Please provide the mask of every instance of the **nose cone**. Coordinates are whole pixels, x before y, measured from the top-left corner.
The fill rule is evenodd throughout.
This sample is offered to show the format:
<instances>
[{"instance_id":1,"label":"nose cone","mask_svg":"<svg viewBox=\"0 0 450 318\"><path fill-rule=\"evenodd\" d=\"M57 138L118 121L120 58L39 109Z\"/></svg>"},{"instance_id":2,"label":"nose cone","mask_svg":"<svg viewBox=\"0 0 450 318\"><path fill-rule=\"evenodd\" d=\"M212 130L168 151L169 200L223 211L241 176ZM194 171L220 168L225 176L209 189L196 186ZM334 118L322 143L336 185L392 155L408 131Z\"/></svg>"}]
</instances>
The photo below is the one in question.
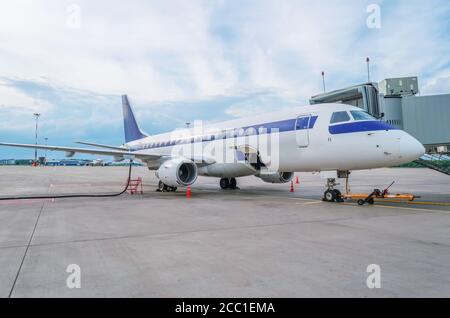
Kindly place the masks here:
<instances>
[{"instance_id":1,"label":"nose cone","mask_svg":"<svg viewBox=\"0 0 450 318\"><path fill-rule=\"evenodd\" d=\"M410 135L406 133L403 133L405 134L401 137L400 144L400 151L402 159L405 163L410 162L417 159L422 156L425 152L425 149L423 145L416 139Z\"/></svg>"}]
</instances>

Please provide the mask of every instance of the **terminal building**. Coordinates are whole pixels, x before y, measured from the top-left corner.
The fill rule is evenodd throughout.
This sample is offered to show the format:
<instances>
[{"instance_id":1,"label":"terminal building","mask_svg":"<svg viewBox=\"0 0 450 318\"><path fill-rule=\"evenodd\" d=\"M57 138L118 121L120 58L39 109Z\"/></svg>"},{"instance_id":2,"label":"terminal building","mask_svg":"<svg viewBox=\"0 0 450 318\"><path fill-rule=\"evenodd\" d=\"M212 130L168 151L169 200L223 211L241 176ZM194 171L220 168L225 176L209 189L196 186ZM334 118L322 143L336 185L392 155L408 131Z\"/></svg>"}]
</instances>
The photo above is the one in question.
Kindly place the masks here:
<instances>
[{"instance_id":1,"label":"terminal building","mask_svg":"<svg viewBox=\"0 0 450 318\"><path fill-rule=\"evenodd\" d=\"M449 154L450 150L450 94L420 96L418 77L388 78L379 83L366 83L321 94L311 97L310 104L329 103L334 102L347 104L359 107L386 122L407 132L419 140L427 150L425 157L419 160L425 165L434 160L450 160Z\"/></svg>"}]
</instances>

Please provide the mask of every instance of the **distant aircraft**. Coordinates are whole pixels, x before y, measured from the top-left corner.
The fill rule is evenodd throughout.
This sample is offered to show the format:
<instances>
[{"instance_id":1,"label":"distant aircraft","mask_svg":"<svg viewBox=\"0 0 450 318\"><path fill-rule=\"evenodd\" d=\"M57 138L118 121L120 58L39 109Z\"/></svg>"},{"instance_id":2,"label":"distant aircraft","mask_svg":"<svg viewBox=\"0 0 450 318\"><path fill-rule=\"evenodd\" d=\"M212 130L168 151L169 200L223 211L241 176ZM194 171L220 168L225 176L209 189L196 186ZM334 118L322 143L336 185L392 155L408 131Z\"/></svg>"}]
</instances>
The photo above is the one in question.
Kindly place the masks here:
<instances>
[{"instance_id":1,"label":"distant aircraft","mask_svg":"<svg viewBox=\"0 0 450 318\"><path fill-rule=\"evenodd\" d=\"M95 160L90 161L88 165L93 166L103 166L105 165L104 160L103 160L99 158L97 159L93 159Z\"/></svg>"},{"instance_id":2,"label":"distant aircraft","mask_svg":"<svg viewBox=\"0 0 450 318\"><path fill-rule=\"evenodd\" d=\"M125 139L125 143L120 146L114 146L85 142L80 143L104 149L95 149L23 144L0 143L4 146L20 147L64 151L68 157L80 153L113 156L116 160L137 159L143 162L151 170L156 170L160 190L176 191L177 187L192 185L196 180L198 175L220 178L220 187L224 189L237 187L237 177L253 175L268 183L283 183L292 181L295 172L320 172L322 178L327 179L324 201L340 200L340 191L335 189L337 177L348 177L350 171L392 166L410 162L422 156L425 150L421 143L405 132L373 117L359 108L342 104L319 104L292 108L292 110L258 114L253 116L203 126L194 124L194 128L186 128L167 133L150 136L146 134L139 128L127 97L123 94L122 99Z\"/></svg>"}]
</instances>

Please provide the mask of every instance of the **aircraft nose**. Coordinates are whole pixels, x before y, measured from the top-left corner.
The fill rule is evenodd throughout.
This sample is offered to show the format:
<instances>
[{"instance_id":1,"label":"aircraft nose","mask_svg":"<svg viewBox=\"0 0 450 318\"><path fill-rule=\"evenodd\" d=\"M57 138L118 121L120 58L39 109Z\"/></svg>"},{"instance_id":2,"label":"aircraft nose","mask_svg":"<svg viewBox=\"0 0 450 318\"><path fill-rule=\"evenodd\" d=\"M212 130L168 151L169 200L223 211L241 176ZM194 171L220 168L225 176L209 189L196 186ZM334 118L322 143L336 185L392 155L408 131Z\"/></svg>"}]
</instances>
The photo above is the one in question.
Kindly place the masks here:
<instances>
[{"instance_id":1,"label":"aircraft nose","mask_svg":"<svg viewBox=\"0 0 450 318\"><path fill-rule=\"evenodd\" d=\"M400 148L402 159L406 160L405 161L405 162L409 162L417 159L422 156L425 152L425 149L423 145L416 139L410 135L406 133L401 137L400 144Z\"/></svg>"}]
</instances>

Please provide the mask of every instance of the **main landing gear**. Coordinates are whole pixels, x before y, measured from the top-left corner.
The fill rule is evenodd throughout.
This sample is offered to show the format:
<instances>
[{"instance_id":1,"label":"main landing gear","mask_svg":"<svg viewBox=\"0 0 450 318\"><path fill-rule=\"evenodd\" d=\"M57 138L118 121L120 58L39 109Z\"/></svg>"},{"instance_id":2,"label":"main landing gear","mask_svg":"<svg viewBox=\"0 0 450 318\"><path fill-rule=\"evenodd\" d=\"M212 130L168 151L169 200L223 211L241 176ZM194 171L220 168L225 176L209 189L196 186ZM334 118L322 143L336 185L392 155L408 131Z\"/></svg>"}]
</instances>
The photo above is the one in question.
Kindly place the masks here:
<instances>
[{"instance_id":1,"label":"main landing gear","mask_svg":"<svg viewBox=\"0 0 450 318\"><path fill-rule=\"evenodd\" d=\"M177 187L175 187L169 186L165 184L161 181L159 181L158 186L157 192L175 192L177 189Z\"/></svg>"},{"instance_id":2,"label":"main landing gear","mask_svg":"<svg viewBox=\"0 0 450 318\"><path fill-rule=\"evenodd\" d=\"M327 189L324 193L323 201L330 202L344 202L344 200L340 191L339 190L334 188L337 184L335 178L329 178L327 179L327 183L326 185Z\"/></svg>"},{"instance_id":3,"label":"main landing gear","mask_svg":"<svg viewBox=\"0 0 450 318\"><path fill-rule=\"evenodd\" d=\"M237 187L237 183L236 178L221 178L219 183L222 190L223 189L240 189Z\"/></svg>"}]
</instances>

